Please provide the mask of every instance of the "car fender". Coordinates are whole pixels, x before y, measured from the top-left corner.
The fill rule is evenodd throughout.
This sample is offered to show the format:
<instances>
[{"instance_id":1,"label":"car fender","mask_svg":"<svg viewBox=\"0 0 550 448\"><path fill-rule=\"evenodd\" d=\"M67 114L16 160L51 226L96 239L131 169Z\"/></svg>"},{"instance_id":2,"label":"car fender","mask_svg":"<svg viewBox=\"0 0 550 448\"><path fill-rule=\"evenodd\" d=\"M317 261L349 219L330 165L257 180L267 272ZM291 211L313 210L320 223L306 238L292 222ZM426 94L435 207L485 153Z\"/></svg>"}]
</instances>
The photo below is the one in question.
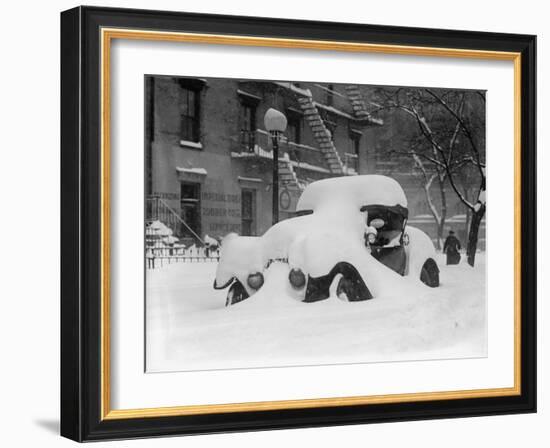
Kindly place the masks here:
<instances>
[{"instance_id":1,"label":"car fender","mask_svg":"<svg viewBox=\"0 0 550 448\"><path fill-rule=\"evenodd\" d=\"M303 235L295 240L289 249L289 255L288 259L290 268L300 268L308 275L315 277L319 277L328 274L335 265L340 261L347 261L350 251L353 251L349 240L342 235L332 232L315 232L309 235Z\"/></svg>"},{"instance_id":2,"label":"car fender","mask_svg":"<svg viewBox=\"0 0 550 448\"><path fill-rule=\"evenodd\" d=\"M426 233L415 227L411 226L407 226L405 232L408 236L408 245L406 246L408 261L408 276L416 278L420 278L420 274L425 261L431 258L437 263L436 251L432 241Z\"/></svg>"},{"instance_id":3,"label":"car fender","mask_svg":"<svg viewBox=\"0 0 550 448\"><path fill-rule=\"evenodd\" d=\"M333 272L335 267L342 264L349 264L359 273L365 285L375 297L380 294L390 285L402 281L402 277L375 259L364 245L360 235L356 238L348 234L324 232L316 232L296 240L290 248L289 255L289 268L301 268L309 278L317 278L324 277Z\"/></svg>"},{"instance_id":4,"label":"car fender","mask_svg":"<svg viewBox=\"0 0 550 448\"><path fill-rule=\"evenodd\" d=\"M256 272L263 272L263 257L262 242L260 237L245 237L234 234L228 234L222 241L221 246L220 257L216 272L214 287L230 286L232 279L238 279L249 295L253 295L256 291L248 286L247 279L250 274Z\"/></svg>"}]
</instances>

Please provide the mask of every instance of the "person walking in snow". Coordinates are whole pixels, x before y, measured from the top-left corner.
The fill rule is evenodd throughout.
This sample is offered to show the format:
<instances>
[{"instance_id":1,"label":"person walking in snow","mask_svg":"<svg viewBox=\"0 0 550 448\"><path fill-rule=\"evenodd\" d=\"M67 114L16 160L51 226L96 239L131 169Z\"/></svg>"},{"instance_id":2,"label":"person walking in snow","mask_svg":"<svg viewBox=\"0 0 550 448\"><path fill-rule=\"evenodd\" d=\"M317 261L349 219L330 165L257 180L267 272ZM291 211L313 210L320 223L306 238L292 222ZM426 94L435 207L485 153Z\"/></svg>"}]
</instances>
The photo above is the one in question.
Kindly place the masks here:
<instances>
[{"instance_id":1,"label":"person walking in snow","mask_svg":"<svg viewBox=\"0 0 550 448\"><path fill-rule=\"evenodd\" d=\"M448 236L445 241L444 245L443 250L447 257L447 265L452 265L459 264L461 257L459 250L461 249L461 245L459 239L454 235L454 231L450 230Z\"/></svg>"}]
</instances>

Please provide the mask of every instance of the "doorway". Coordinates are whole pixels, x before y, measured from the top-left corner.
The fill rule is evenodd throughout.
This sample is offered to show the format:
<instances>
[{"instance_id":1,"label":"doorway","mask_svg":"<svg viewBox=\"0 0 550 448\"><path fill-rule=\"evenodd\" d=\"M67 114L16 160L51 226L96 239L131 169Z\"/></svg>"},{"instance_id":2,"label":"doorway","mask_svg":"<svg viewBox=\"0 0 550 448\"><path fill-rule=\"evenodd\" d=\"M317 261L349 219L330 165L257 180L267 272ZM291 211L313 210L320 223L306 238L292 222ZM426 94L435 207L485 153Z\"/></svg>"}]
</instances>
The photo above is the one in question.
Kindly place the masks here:
<instances>
[{"instance_id":1,"label":"doorway","mask_svg":"<svg viewBox=\"0 0 550 448\"><path fill-rule=\"evenodd\" d=\"M194 234L188 230L190 229L199 236L201 236L201 219L200 196L200 183L182 182L180 189L180 199L181 219L186 223L188 227L180 223L180 235L185 238L191 238L195 239Z\"/></svg>"},{"instance_id":2,"label":"doorway","mask_svg":"<svg viewBox=\"0 0 550 448\"><path fill-rule=\"evenodd\" d=\"M243 189L241 192L241 232L242 236L256 236L256 191L251 189Z\"/></svg>"}]
</instances>

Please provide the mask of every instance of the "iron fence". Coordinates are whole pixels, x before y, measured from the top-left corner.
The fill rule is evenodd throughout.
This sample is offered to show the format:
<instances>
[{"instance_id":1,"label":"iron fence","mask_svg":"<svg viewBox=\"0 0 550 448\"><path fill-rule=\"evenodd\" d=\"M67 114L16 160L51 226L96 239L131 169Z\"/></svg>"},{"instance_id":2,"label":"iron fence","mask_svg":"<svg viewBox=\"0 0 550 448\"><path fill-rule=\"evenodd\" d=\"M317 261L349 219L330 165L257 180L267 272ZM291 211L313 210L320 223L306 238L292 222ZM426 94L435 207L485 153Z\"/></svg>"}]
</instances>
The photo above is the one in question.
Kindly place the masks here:
<instances>
[{"instance_id":1,"label":"iron fence","mask_svg":"<svg viewBox=\"0 0 550 448\"><path fill-rule=\"evenodd\" d=\"M162 267L167 264L183 262L219 262L219 248L213 249L206 247L193 247L187 248L175 245L174 247L166 246L158 247L146 247L146 268L151 269Z\"/></svg>"}]
</instances>

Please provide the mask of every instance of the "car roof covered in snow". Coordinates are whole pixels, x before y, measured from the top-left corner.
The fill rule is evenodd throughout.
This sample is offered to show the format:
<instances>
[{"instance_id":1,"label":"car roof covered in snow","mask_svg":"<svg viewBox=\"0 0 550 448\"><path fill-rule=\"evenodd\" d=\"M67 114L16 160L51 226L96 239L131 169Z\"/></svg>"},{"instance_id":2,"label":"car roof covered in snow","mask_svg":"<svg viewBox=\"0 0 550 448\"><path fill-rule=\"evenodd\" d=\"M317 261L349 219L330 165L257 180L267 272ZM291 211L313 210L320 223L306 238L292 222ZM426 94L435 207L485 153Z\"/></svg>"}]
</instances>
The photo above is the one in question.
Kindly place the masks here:
<instances>
[{"instance_id":1,"label":"car roof covered in snow","mask_svg":"<svg viewBox=\"0 0 550 448\"><path fill-rule=\"evenodd\" d=\"M359 209L364 206L373 205L395 206L398 205L407 208L407 200L404 191L397 181L389 177L380 175L359 175L331 178L325 179L311 183L303 192L297 204L297 211L315 210L320 204L324 204L344 201L351 202Z\"/></svg>"}]
</instances>

